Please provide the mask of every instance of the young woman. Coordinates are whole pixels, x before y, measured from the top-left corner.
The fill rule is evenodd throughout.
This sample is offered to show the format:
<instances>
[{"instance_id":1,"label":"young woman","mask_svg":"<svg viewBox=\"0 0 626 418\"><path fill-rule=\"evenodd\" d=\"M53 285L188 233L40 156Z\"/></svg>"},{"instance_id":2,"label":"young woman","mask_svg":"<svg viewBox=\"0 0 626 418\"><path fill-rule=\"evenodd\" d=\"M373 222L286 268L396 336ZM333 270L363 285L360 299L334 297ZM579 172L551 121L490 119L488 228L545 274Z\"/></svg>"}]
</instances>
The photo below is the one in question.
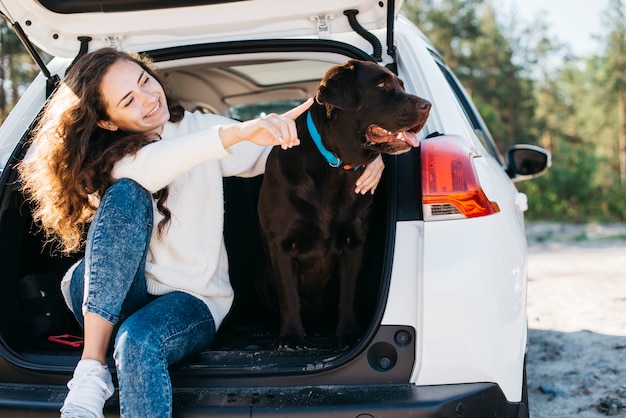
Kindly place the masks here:
<instances>
[{"instance_id":1,"label":"young woman","mask_svg":"<svg viewBox=\"0 0 626 418\"><path fill-rule=\"evenodd\" d=\"M110 49L99 49L78 59L47 104L37 126L29 152L18 168L26 194L34 204L34 217L51 239L59 242L62 250L69 254L85 249L84 257L69 270L62 281L62 290L68 305L84 328L84 349L68 386L69 392L61 410L62 417L103 417L103 405L115 390L105 361L111 338L115 337L113 350L119 386L120 414L127 417L166 417L172 414L172 389L167 367L193 352L209 347L233 300L223 236L223 176L252 176L262 173L272 145L286 149L299 144L293 120L310 106L310 100L282 115L273 115L241 123L220 116L186 112L170 97L146 58ZM374 192L384 166L380 159L368 166L356 185L355 193Z\"/></svg>"}]
</instances>

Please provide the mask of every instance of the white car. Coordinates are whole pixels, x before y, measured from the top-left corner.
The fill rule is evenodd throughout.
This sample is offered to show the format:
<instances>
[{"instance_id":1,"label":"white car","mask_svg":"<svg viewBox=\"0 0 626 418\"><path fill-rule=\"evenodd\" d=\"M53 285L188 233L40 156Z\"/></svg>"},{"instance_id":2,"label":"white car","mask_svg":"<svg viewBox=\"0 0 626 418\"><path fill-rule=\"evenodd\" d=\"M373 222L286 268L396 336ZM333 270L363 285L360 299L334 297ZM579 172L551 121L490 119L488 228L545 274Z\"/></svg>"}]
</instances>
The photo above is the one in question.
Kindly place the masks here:
<instances>
[{"instance_id":1,"label":"white car","mask_svg":"<svg viewBox=\"0 0 626 418\"><path fill-rule=\"evenodd\" d=\"M235 303L212 348L172 366L175 416L458 417L529 417L525 380L527 247L523 216L528 201L513 183L542 174L550 165L550 154L538 147L520 144L501 154L465 91L422 32L400 13L402 1L354 0L147 1L139 0L0 0L0 10L35 56L36 46L55 57L47 64L35 57L43 69L0 128L0 269L0 416L56 416L66 394L68 381L80 355L80 330L59 299L58 281L73 260L52 252L31 222L29 207L19 190L19 179L12 166L26 151L28 134L51 89L74 58L85 51L108 46L149 54L184 107L246 120L263 112L280 112L315 95L317 85L328 68L351 59L375 61L397 72L408 90L432 102L430 117L420 136L420 147L400 156L386 157L384 177L375 196L375 217L359 288L363 334L358 344L342 351L331 344L333 333L322 328L309 335L312 349L289 353L273 351L271 343L276 334L276 319L257 305L255 294L244 281L258 273L262 259L255 204L261 179L225 179L226 207L225 235L230 257L231 278L236 292ZM108 416L115 416L119 409L115 395L104 408Z\"/></svg>"}]
</instances>

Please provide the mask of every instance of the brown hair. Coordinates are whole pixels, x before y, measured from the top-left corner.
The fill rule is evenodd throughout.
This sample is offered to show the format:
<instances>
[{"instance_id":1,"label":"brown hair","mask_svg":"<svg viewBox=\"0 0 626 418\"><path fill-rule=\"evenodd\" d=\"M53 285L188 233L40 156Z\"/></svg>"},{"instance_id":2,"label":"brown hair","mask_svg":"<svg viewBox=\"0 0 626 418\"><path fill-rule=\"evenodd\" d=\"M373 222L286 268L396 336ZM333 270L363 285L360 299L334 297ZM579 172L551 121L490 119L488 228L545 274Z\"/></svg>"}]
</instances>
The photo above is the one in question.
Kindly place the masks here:
<instances>
[{"instance_id":1,"label":"brown hair","mask_svg":"<svg viewBox=\"0 0 626 418\"><path fill-rule=\"evenodd\" d=\"M49 241L58 240L64 253L70 254L82 249L86 228L93 218L100 198L112 183L111 172L115 163L123 157L136 152L142 147L157 138L145 134L131 133L120 130L110 131L97 126L97 121L108 119L100 87L104 75L113 64L120 60L135 62L162 84L148 57L118 51L111 48L104 48L86 54L77 60L47 102L32 134L32 144L24 160L17 165L22 184L22 189L33 204L33 218L43 229ZM157 208L165 217L159 224L160 233L172 216L165 204L168 192L167 186L153 195L157 201ZM170 95L164 86L171 122L178 122L184 117L184 109Z\"/></svg>"}]
</instances>

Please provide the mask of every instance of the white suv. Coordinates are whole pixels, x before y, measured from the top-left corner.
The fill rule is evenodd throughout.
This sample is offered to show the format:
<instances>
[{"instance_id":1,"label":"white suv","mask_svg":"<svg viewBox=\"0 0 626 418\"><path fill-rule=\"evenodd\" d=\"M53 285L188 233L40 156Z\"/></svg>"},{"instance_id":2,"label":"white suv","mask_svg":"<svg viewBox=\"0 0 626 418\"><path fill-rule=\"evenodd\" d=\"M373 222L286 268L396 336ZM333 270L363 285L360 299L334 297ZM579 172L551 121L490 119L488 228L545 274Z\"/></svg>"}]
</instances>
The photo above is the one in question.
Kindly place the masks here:
<instances>
[{"instance_id":1,"label":"white suv","mask_svg":"<svg viewBox=\"0 0 626 418\"><path fill-rule=\"evenodd\" d=\"M420 147L400 156L386 157L384 177L375 196L374 221L359 287L359 312L364 332L357 345L343 350L335 348L332 332L320 327L308 336L314 348L290 353L274 351L270 346L277 332L275 317L263 309L248 281L260 272L262 261L256 206L261 179L225 179L225 237L229 252L231 278L236 294L235 303L212 348L172 366L175 416L529 417L525 387L527 247L523 219L527 197L516 190L514 182L541 174L550 164L550 155L539 147L518 145L501 154L463 88L423 34L399 13L402 2L370 0L316 0L184 1L102 0L0 0L0 9L43 68L0 129L0 269L0 416L57 416L80 352L70 337L81 332L59 300L58 281L73 260L52 252L32 223L29 207L19 190L19 179L12 166L25 152L29 132L51 89L78 54L107 46L150 54L173 92L185 107L245 119L289 108L314 94L320 79L329 67L353 59L375 61L399 73L407 90L429 100L433 106L427 124L420 134ZM36 56L33 44L55 57L48 65ZM118 414L116 396L105 407L108 416Z\"/></svg>"}]
</instances>

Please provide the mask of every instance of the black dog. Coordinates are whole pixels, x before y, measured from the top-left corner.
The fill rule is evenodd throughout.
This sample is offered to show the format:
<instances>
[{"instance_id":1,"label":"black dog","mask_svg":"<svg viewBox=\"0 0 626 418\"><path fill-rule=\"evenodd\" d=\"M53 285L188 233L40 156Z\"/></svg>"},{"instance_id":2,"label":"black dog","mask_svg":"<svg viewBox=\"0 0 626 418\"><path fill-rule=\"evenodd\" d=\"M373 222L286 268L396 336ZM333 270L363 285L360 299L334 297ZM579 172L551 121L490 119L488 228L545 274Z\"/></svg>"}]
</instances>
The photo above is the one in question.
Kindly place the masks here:
<instances>
[{"instance_id":1,"label":"black dog","mask_svg":"<svg viewBox=\"0 0 626 418\"><path fill-rule=\"evenodd\" d=\"M393 155L403 153L418 145L416 134L425 124L431 105L428 101L405 92L402 81L386 68L371 62L352 60L343 65L330 68L318 88L315 102L308 112L295 119L301 145L285 151L276 148L269 156L259 198L259 220L269 259L270 279L277 294L280 312L280 334L274 345L277 350L303 349L305 332L301 315L325 311L329 301L338 302L338 341L341 348L357 340L359 331L355 311L355 294L368 227L369 208L372 201L371 194L361 195L354 192L356 182L364 167L382 153ZM333 295L333 289L338 289L338 295Z\"/></svg>"}]
</instances>

